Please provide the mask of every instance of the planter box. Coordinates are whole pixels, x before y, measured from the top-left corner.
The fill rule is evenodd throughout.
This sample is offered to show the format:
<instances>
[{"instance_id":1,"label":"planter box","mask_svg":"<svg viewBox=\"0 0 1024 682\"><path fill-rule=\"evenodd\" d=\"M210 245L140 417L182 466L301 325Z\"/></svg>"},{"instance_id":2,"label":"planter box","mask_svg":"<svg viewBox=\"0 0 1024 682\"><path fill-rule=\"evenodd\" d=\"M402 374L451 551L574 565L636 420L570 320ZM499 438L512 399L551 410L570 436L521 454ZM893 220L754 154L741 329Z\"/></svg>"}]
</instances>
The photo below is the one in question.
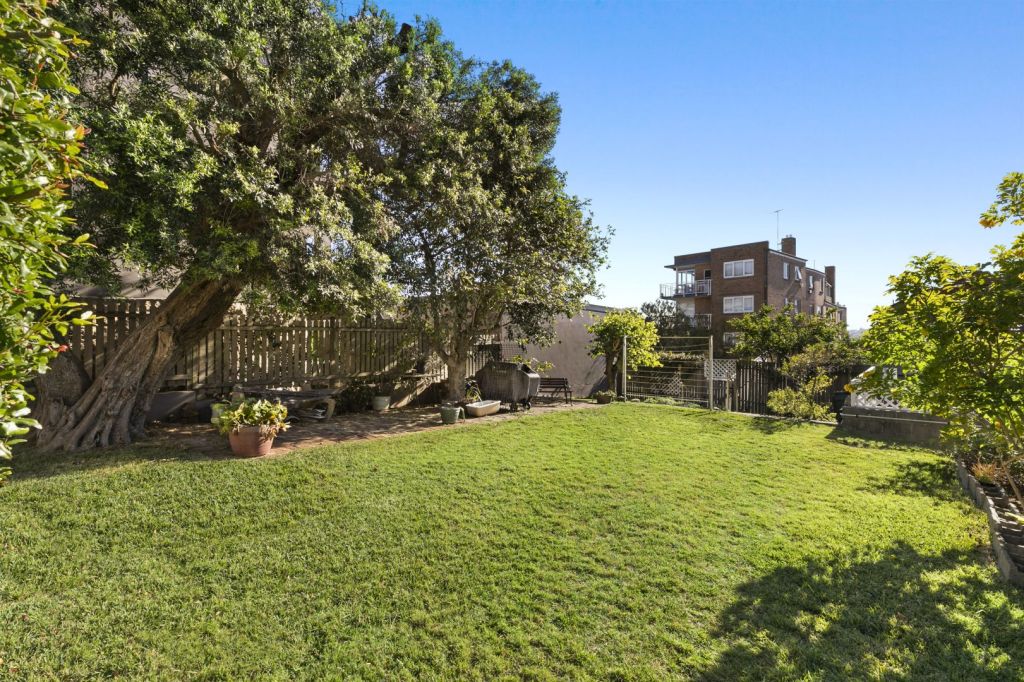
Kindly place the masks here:
<instances>
[{"instance_id":1,"label":"planter box","mask_svg":"<svg viewBox=\"0 0 1024 682\"><path fill-rule=\"evenodd\" d=\"M1024 587L1024 573L1021 569L1024 564L1024 547L1010 544L1007 540L1016 535L1015 522L1002 518L999 511L999 507L990 495L998 490L998 496L1005 499L1005 494L995 486L986 490L959 460L956 464L958 478L965 490L979 508L985 511L988 519L991 542L999 571L1007 582L1020 587ZM1003 528L1008 524L1012 530L1004 535Z\"/></svg>"}]
</instances>

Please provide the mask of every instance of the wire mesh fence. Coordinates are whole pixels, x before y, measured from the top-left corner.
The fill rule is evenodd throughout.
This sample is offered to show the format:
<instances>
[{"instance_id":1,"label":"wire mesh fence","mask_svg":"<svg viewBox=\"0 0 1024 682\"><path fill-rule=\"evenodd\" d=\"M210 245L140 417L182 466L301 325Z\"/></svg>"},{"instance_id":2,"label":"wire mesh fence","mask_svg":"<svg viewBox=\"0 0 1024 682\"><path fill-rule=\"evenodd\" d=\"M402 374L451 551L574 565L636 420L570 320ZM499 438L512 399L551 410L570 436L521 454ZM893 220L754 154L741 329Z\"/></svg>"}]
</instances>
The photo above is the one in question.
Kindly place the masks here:
<instances>
[{"instance_id":1,"label":"wire mesh fence","mask_svg":"<svg viewBox=\"0 0 1024 682\"><path fill-rule=\"evenodd\" d=\"M716 402L716 393L713 379L714 365L712 341L710 337L681 336L677 337L662 337L656 350L661 364L657 367L641 367L629 372L625 385L625 398L630 399L660 399L686 405L714 407Z\"/></svg>"}]
</instances>

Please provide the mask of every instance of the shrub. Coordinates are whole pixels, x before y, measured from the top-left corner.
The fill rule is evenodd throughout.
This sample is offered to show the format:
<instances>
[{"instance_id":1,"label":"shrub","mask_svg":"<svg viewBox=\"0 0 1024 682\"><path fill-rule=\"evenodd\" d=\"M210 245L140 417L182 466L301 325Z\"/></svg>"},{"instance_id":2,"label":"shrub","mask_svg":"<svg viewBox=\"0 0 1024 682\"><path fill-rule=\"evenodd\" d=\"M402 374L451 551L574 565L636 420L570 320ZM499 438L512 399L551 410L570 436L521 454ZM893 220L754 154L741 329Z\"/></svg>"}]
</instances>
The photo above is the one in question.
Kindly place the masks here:
<instances>
[{"instance_id":1,"label":"shrub","mask_svg":"<svg viewBox=\"0 0 1024 682\"><path fill-rule=\"evenodd\" d=\"M92 314L52 290L51 281L66 268L68 256L84 246L85 236L72 240L64 232L70 222L67 189L76 178L99 182L85 173L80 154L86 129L67 116L70 98L78 91L70 84L68 62L73 48L84 44L71 29L47 16L47 4L41 0L17 0L0 3L0 144L0 460L10 459L11 449L37 422L29 417L29 396L24 383L47 369L48 362L67 347L59 339L68 332L69 324L84 324ZM10 472L9 468L0 466L0 482Z\"/></svg>"},{"instance_id":2,"label":"shrub","mask_svg":"<svg viewBox=\"0 0 1024 682\"><path fill-rule=\"evenodd\" d=\"M343 413L361 412L369 409L372 399L376 393L375 385L361 379L354 379L336 396L336 412Z\"/></svg>"},{"instance_id":3,"label":"shrub","mask_svg":"<svg viewBox=\"0 0 1024 682\"><path fill-rule=\"evenodd\" d=\"M680 403L676 399L665 396L659 396L655 397L648 397L643 402L647 404L667 405L676 406Z\"/></svg>"},{"instance_id":4,"label":"shrub","mask_svg":"<svg viewBox=\"0 0 1024 682\"><path fill-rule=\"evenodd\" d=\"M973 465L972 469L972 473L979 483L990 485L995 484L998 479L998 468L996 464L979 462Z\"/></svg>"},{"instance_id":5,"label":"shrub","mask_svg":"<svg viewBox=\"0 0 1024 682\"><path fill-rule=\"evenodd\" d=\"M827 374L820 372L797 388L785 388L772 391L768 394L767 405L775 414L803 419L830 420L832 416L829 407L818 402L820 397L828 388L831 384L831 379Z\"/></svg>"}]
</instances>

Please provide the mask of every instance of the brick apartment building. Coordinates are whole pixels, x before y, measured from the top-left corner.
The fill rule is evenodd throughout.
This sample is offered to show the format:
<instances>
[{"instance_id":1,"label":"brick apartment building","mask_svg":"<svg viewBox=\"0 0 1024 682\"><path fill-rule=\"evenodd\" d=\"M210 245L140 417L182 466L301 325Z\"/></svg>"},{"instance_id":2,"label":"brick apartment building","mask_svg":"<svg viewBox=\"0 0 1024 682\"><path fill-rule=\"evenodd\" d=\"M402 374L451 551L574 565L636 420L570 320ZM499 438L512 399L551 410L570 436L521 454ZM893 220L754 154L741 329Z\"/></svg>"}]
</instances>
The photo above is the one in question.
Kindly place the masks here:
<instances>
[{"instance_id":1,"label":"brick apartment building","mask_svg":"<svg viewBox=\"0 0 1024 682\"><path fill-rule=\"evenodd\" d=\"M678 309L692 318L697 327L710 330L717 348L728 348L736 339L726 323L730 320L757 310L766 304L780 311L787 305L792 305L795 313L826 316L846 323L846 308L836 302L836 279L834 266L826 266L823 271L808 267L806 259L796 255L796 238L787 235L781 241L781 250L772 249L767 241L714 248L708 251L679 255L666 267L675 272L675 282L661 285L660 298L674 301Z\"/></svg>"}]
</instances>

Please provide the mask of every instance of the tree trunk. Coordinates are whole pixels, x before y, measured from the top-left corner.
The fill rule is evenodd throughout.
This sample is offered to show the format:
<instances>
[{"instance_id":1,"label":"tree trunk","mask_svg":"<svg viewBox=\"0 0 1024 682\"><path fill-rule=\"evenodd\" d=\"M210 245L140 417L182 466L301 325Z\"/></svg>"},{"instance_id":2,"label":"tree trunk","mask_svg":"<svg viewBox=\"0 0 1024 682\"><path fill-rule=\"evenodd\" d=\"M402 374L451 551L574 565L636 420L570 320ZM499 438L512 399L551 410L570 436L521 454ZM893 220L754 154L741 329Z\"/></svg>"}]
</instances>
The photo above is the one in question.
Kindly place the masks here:
<instances>
[{"instance_id":1,"label":"tree trunk","mask_svg":"<svg viewBox=\"0 0 1024 682\"><path fill-rule=\"evenodd\" d=\"M615 354L605 354L605 371L607 383L607 389L619 395L617 375L617 358Z\"/></svg>"},{"instance_id":2,"label":"tree trunk","mask_svg":"<svg viewBox=\"0 0 1024 682\"><path fill-rule=\"evenodd\" d=\"M218 326L240 292L240 285L223 280L201 280L179 285L149 319L118 346L111 360L79 399L53 422L44 424L37 440L38 447L45 449L79 450L99 446L126 444L143 434L145 421L153 397L163 382L179 350L189 347Z\"/></svg>"},{"instance_id":3,"label":"tree trunk","mask_svg":"<svg viewBox=\"0 0 1024 682\"><path fill-rule=\"evenodd\" d=\"M454 352L447 357L446 364L448 372L447 385L447 400L460 401L465 398L465 386L467 362L465 355Z\"/></svg>"},{"instance_id":4,"label":"tree trunk","mask_svg":"<svg viewBox=\"0 0 1024 682\"><path fill-rule=\"evenodd\" d=\"M74 354L65 352L60 354L50 362L47 371L37 377L33 382L32 392L35 397L32 417L42 424L56 424L89 388L91 381L80 360ZM38 439L41 432L32 431L31 439Z\"/></svg>"}]
</instances>

